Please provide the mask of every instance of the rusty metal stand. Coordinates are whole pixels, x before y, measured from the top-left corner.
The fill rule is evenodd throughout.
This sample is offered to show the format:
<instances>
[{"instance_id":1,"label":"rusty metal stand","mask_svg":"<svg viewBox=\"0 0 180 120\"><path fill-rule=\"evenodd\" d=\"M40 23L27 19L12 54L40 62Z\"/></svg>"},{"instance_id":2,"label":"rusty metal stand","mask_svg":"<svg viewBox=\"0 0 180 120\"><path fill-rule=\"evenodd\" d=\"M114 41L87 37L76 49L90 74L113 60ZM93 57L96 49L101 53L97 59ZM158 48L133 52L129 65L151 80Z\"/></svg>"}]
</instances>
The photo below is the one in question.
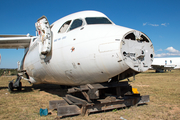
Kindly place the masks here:
<instances>
[{"instance_id":1,"label":"rusty metal stand","mask_svg":"<svg viewBox=\"0 0 180 120\"><path fill-rule=\"evenodd\" d=\"M127 107L135 105L144 104L148 102L149 102L149 95L140 96L140 94L134 94L132 91L132 87L127 83L129 82L114 82L110 83L92 84L82 85L78 87L75 87L68 89L67 95L62 98L65 100L59 100L49 101L49 109L57 109L57 115L61 117L63 117L81 114L82 115L89 114L95 112L108 110L120 108Z\"/></svg>"}]
</instances>

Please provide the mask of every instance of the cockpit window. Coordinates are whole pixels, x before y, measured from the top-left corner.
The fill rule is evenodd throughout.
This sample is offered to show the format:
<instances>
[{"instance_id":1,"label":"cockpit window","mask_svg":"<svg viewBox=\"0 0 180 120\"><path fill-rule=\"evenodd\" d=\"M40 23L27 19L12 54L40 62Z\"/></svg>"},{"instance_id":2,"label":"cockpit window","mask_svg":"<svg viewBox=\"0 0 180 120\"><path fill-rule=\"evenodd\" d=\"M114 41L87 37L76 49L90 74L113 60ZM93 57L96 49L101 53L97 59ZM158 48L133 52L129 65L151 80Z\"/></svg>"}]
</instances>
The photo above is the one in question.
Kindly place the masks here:
<instances>
[{"instance_id":1,"label":"cockpit window","mask_svg":"<svg viewBox=\"0 0 180 120\"><path fill-rule=\"evenodd\" d=\"M88 25L89 24L112 24L107 18L103 17L89 17L85 18L85 19Z\"/></svg>"},{"instance_id":2,"label":"cockpit window","mask_svg":"<svg viewBox=\"0 0 180 120\"><path fill-rule=\"evenodd\" d=\"M54 25L51 25L50 28L51 30Z\"/></svg>"},{"instance_id":3,"label":"cockpit window","mask_svg":"<svg viewBox=\"0 0 180 120\"><path fill-rule=\"evenodd\" d=\"M58 33L62 33L66 32L66 31L69 26L71 22L71 20L70 20L66 22L61 26L61 27L58 32Z\"/></svg>"},{"instance_id":4,"label":"cockpit window","mask_svg":"<svg viewBox=\"0 0 180 120\"><path fill-rule=\"evenodd\" d=\"M81 19L78 19L74 20L69 30L69 31L79 27L82 26L83 22Z\"/></svg>"}]
</instances>

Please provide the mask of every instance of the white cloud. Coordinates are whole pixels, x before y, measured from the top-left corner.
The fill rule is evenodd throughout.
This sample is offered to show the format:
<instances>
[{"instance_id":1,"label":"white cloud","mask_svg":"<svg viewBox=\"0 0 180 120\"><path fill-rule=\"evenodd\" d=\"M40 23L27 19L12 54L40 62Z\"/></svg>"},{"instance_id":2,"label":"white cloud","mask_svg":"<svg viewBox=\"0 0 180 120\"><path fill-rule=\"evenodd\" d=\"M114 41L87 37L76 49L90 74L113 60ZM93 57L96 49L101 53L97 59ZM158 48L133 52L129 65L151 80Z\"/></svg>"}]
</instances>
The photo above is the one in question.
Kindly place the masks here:
<instances>
[{"instance_id":1,"label":"white cloud","mask_svg":"<svg viewBox=\"0 0 180 120\"><path fill-rule=\"evenodd\" d=\"M180 52L172 47L168 47L166 50L172 53L177 53Z\"/></svg>"},{"instance_id":2,"label":"white cloud","mask_svg":"<svg viewBox=\"0 0 180 120\"><path fill-rule=\"evenodd\" d=\"M176 56L180 56L180 51L177 50L172 47L168 47L167 49L164 49L168 51L168 53L155 54L155 57L165 57ZM160 49L157 51L161 50L163 49Z\"/></svg>"},{"instance_id":3,"label":"white cloud","mask_svg":"<svg viewBox=\"0 0 180 120\"><path fill-rule=\"evenodd\" d=\"M158 24L148 24L148 25L156 27L160 25Z\"/></svg>"},{"instance_id":4,"label":"white cloud","mask_svg":"<svg viewBox=\"0 0 180 120\"><path fill-rule=\"evenodd\" d=\"M147 21L146 23L143 23L143 26L146 26L147 25Z\"/></svg>"},{"instance_id":5,"label":"white cloud","mask_svg":"<svg viewBox=\"0 0 180 120\"><path fill-rule=\"evenodd\" d=\"M167 53L155 54L155 57L167 57L176 56L180 56L180 52L178 53Z\"/></svg>"},{"instance_id":6,"label":"white cloud","mask_svg":"<svg viewBox=\"0 0 180 120\"><path fill-rule=\"evenodd\" d=\"M158 49L157 51L164 51L162 49Z\"/></svg>"},{"instance_id":7,"label":"white cloud","mask_svg":"<svg viewBox=\"0 0 180 120\"><path fill-rule=\"evenodd\" d=\"M155 54L155 57L163 57L167 56L166 53L163 53L159 54Z\"/></svg>"},{"instance_id":8,"label":"white cloud","mask_svg":"<svg viewBox=\"0 0 180 120\"><path fill-rule=\"evenodd\" d=\"M170 24L168 23L162 23L161 25L166 27L166 26Z\"/></svg>"},{"instance_id":9,"label":"white cloud","mask_svg":"<svg viewBox=\"0 0 180 120\"><path fill-rule=\"evenodd\" d=\"M154 24L146 22L147 23L143 23L143 26L149 25L150 26L157 27L161 25L162 26L168 27L166 26L170 24L168 23L161 23L160 25L158 24Z\"/></svg>"}]
</instances>

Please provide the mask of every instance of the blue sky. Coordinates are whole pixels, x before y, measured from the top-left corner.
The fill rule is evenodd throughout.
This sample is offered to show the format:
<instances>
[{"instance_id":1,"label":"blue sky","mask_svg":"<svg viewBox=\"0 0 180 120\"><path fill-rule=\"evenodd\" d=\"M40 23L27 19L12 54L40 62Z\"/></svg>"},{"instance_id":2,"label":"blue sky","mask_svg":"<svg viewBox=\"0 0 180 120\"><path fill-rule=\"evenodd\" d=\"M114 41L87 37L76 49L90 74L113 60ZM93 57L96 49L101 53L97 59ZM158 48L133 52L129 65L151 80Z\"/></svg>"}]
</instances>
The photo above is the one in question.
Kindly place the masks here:
<instances>
[{"instance_id":1,"label":"blue sky","mask_svg":"<svg viewBox=\"0 0 180 120\"><path fill-rule=\"evenodd\" d=\"M25 34L35 35L35 23L37 19L44 15L48 18L50 24L59 19L60 18L75 12L86 10L96 10L102 12L108 16L115 24L135 29L143 32L150 38L153 43L156 57L175 57L180 56L180 14L179 16L180 10L180 0L0 0L0 34ZM2 57L0 68L17 68L17 61L21 61L24 53L24 49L15 50L17 49L0 49L0 53Z\"/></svg>"}]
</instances>

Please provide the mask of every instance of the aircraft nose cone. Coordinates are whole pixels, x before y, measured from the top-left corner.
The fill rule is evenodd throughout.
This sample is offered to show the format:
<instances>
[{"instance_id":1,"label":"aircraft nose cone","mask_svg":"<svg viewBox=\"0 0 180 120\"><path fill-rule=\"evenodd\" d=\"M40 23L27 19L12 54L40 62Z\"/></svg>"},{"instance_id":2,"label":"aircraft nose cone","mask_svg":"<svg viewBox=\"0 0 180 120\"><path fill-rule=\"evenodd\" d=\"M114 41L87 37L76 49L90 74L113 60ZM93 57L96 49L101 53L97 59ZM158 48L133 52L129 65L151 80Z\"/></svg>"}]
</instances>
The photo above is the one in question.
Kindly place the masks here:
<instances>
[{"instance_id":1,"label":"aircraft nose cone","mask_svg":"<svg viewBox=\"0 0 180 120\"><path fill-rule=\"evenodd\" d=\"M153 45L151 41L144 33L137 31L133 30L135 31L131 31L124 35L124 36L121 42L121 51L122 57L126 64L132 69L138 72L143 72L149 69L149 67L150 67L154 57L154 50Z\"/></svg>"}]
</instances>

